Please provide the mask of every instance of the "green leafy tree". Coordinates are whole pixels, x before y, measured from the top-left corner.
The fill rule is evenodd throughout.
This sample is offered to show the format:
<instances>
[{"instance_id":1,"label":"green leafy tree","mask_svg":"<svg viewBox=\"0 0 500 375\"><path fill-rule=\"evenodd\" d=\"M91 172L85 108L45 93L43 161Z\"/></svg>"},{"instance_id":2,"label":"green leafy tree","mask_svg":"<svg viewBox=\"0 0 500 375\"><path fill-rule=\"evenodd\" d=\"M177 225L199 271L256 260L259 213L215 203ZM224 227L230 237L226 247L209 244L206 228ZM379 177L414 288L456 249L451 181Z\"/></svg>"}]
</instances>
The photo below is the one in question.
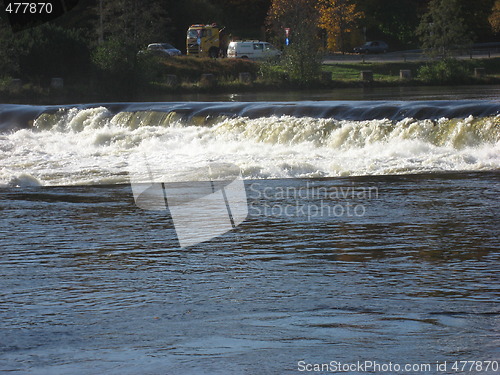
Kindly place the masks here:
<instances>
[{"instance_id":1,"label":"green leafy tree","mask_svg":"<svg viewBox=\"0 0 500 375\"><path fill-rule=\"evenodd\" d=\"M459 2L463 20L465 21L464 28L469 31L473 41L482 42L480 41L492 40L492 32L490 24L488 20L495 2L494 0L476 0L472 1L468 0L460 0Z\"/></svg>"},{"instance_id":2,"label":"green leafy tree","mask_svg":"<svg viewBox=\"0 0 500 375\"><path fill-rule=\"evenodd\" d=\"M444 57L450 57L453 50L469 46L472 42L471 33L464 27L465 23L462 13L459 0L432 0L429 7L429 11L423 16L417 31L423 47L430 55L435 56L440 55Z\"/></svg>"},{"instance_id":3,"label":"green leafy tree","mask_svg":"<svg viewBox=\"0 0 500 375\"><path fill-rule=\"evenodd\" d=\"M221 11L221 18L220 22L226 26L234 34L240 35L243 33L253 33L253 35L259 35L260 29L264 24L267 12L271 4L271 0L211 0Z\"/></svg>"},{"instance_id":4,"label":"green leafy tree","mask_svg":"<svg viewBox=\"0 0 500 375\"><path fill-rule=\"evenodd\" d=\"M140 58L137 53L149 43L167 41L169 37L169 21L164 2L157 0L103 0L98 2L96 9L96 33L99 38L99 43L93 51L92 59L96 69L94 73L99 83L99 89L113 93L121 93L127 95L133 94L142 84L148 83L144 73L145 68L151 66L145 57Z\"/></svg>"},{"instance_id":5,"label":"green leafy tree","mask_svg":"<svg viewBox=\"0 0 500 375\"><path fill-rule=\"evenodd\" d=\"M6 18L0 16L0 51L2 51L0 54L0 78L5 75L13 75L19 73L19 69L18 50L16 47L14 36L11 30Z\"/></svg>"},{"instance_id":6,"label":"green leafy tree","mask_svg":"<svg viewBox=\"0 0 500 375\"><path fill-rule=\"evenodd\" d=\"M425 3L419 0L358 0L357 3L359 9L363 12L365 16L360 25L365 28L366 35L371 39L381 39L386 40L389 44L395 48L412 46L416 44L415 30L419 23L419 18L425 13L424 8Z\"/></svg>"},{"instance_id":7,"label":"green leafy tree","mask_svg":"<svg viewBox=\"0 0 500 375\"><path fill-rule=\"evenodd\" d=\"M285 38L285 28L290 28L290 34L289 35L290 45L284 47L284 62L291 79L296 82L302 85L308 85L320 76L321 62L319 52L318 29L319 15L315 6L317 1L311 0L273 0L267 16L267 23L271 32L275 35L276 41L282 44Z\"/></svg>"},{"instance_id":8,"label":"green leafy tree","mask_svg":"<svg viewBox=\"0 0 500 375\"><path fill-rule=\"evenodd\" d=\"M84 38L79 30L63 28L52 23L48 23L29 29L13 33L5 23L0 20L0 46L3 52L0 56L0 70L5 74L11 76L15 75L21 78L38 83L45 83L49 77L62 77L68 80L77 81L89 74L90 66L90 54Z\"/></svg>"},{"instance_id":9,"label":"green leafy tree","mask_svg":"<svg viewBox=\"0 0 500 375\"><path fill-rule=\"evenodd\" d=\"M90 54L84 39L78 30L72 29L67 29L48 23L32 29L26 30L16 37L20 52L20 67L24 74L32 78L40 78L59 77L77 79L88 75L90 64Z\"/></svg>"},{"instance_id":10,"label":"green leafy tree","mask_svg":"<svg viewBox=\"0 0 500 375\"><path fill-rule=\"evenodd\" d=\"M97 29L98 34L102 35L102 41L111 40L117 40L126 45L137 50L141 47L149 43L165 40L168 36L168 31L169 22L166 9L160 0L102 0L96 9L99 22Z\"/></svg>"}]
</instances>

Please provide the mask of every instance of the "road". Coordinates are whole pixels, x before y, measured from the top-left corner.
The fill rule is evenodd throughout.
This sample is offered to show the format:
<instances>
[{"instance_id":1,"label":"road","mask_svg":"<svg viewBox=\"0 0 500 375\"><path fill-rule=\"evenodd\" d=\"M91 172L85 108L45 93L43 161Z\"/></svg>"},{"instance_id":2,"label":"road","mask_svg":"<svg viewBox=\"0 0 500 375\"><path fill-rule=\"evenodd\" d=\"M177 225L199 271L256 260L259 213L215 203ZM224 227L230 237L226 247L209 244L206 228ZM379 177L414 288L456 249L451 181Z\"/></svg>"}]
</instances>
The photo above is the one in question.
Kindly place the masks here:
<instances>
[{"instance_id":1,"label":"road","mask_svg":"<svg viewBox=\"0 0 500 375\"><path fill-rule=\"evenodd\" d=\"M332 54L325 56L323 63L326 64L351 63L368 62L404 62L429 61L431 59L419 50L412 50L410 51L403 51L391 52L384 54L370 54L366 55L352 54ZM472 52L472 54L465 54L457 56L460 59L472 59L489 58L500 57L500 53L498 50L494 51L482 50L477 50Z\"/></svg>"}]
</instances>

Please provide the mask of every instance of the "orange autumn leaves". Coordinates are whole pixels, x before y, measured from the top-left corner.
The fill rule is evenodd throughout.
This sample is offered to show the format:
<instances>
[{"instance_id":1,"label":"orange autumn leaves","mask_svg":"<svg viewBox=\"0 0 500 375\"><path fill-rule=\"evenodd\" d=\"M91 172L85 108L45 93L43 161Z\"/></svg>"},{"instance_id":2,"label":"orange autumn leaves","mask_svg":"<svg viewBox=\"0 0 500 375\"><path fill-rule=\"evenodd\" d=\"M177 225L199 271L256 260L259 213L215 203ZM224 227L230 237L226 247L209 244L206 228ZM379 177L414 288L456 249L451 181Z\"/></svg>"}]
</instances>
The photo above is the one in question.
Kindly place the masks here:
<instances>
[{"instance_id":1,"label":"orange autumn leaves","mask_svg":"<svg viewBox=\"0 0 500 375\"><path fill-rule=\"evenodd\" d=\"M358 10L356 4L351 0L274 0L268 14L268 23L273 24L276 28L276 23L283 27L289 27L293 28L303 24L305 22L310 24L313 23L315 27L325 30L327 40L327 49L334 51L344 50L347 36L356 28L356 22L364 16L363 12Z\"/></svg>"},{"instance_id":2,"label":"orange autumn leaves","mask_svg":"<svg viewBox=\"0 0 500 375\"><path fill-rule=\"evenodd\" d=\"M500 33L500 0L496 0L492 10L492 13L488 19L492 28L492 30L496 33Z\"/></svg>"},{"instance_id":3,"label":"orange autumn leaves","mask_svg":"<svg viewBox=\"0 0 500 375\"><path fill-rule=\"evenodd\" d=\"M319 21L318 26L326 31L327 35L327 48L333 51L344 50L347 34L353 31L356 21L364 16L363 12L357 10L356 6L353 2L346 0L320 0L318 3L317 8L319 12Z\"/></svg>"}]
</instances>

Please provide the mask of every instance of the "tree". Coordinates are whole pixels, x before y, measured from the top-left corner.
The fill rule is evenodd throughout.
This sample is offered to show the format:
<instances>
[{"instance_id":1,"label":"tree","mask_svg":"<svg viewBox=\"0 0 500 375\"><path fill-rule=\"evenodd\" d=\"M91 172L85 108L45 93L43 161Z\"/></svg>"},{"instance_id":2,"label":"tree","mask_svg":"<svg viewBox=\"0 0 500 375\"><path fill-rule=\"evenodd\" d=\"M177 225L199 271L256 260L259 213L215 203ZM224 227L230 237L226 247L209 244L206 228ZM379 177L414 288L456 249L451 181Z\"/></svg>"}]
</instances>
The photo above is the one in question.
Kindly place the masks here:
<instances>
[{"instance_id":1,"label":"tree","mask_svg":"<svg viewBox=\"0 0 500 375\"><path fill-rule=\"evenodd\" d=\"M494 33L500 33L500 0L496 0L492 10L492 12L488 19L489 22Z\"/></svg>"},{"instance_id":2,"label":"tree","mask_svg":"<svg viewBox=\"0 0 500 375\"><path fill-rule=\"evenodd\" d=\"M3 53L0 53L0 79L4 75L17 74L19 70L18 52L16 47L15 38L6 18L0 15L0 50Z\"/></svg>"},{"instance_id":3,"label":"tree","mask_svg":"<svg viewBox=\"0 0 500 375\"><path fill-rule=\"evenodd\" d=\"M431 55L441 55L445 57L450 56L453 50L469 46L472 42L471 33L463 27L465 23L462 14L459 0L432 0L429 7L429 11L423 16L417 31L422 43L422 47Z\"/></svg>"},{"instance_id":4,"label":"tree","mask_svg":"<svg viewBox=\"0 0 500 375\"><path fill-rule=\"evenodd\" d=\"M349 0L319 0L317 7L319 14L319 27L327 31L327 46L329 50L336 51L344 51L346 46L346 34L352 31L356 21L363 17L363 13L357 10L356 5Z\"/></svg>"},{"instance_id":5,"label":"tree","mask_svg":"<svg viewBox=\"0 0 500 375\"><path fill-rule=\"evenodd\" d=\"M420 0L357 0L358 7L365 15L363 23L366 32L370 39L381 39L386 41L394 48L407 48L416 44L415 30L419 23L420 17L425 13L424 6L424 2Z\"/></svg>"},{"instance_id":6,"label":"tree","mask_svg":"<svg viewBox=\"0 0 500 375\"><path fill-rule=\"evenodd\" d=\"M492 32L490 23L488 21L488 17L490 16L495 0L476 0L472 1L468 0L460 0L459 2L461 11L461 15L465 22L463 28L469 31L473 41L481 41L492 40Z\"/></svg>"},{"instance_id":7,"label":"tree","mask_svg":"<svg viewBox=\"0 0 500 375\"><path fill-rule=\"evenodd\" d=\"M282 45L285 38L285 28L290 28L290 34L289 35L290 45L284 47L285 54L284 59L286 67L291 79L303 85L307 85L318 78L321 66L321 62L319 54L318 31L318 23L319 17L318 12L315 6L316 0L273 0L267 16L267 22L269 29L275 36L277 43Z\"/></svg>"},{"instance_id":8,"label":"tree","mask_svg":"<svg viewBox=\"0 0 500 375\"><path fill-rule=\"evenodd\" d=\"M153 42L166 39L168 32L168 24L169 20L165 8L160 1L154 0L103 0L97 8L97 12L100 19L102 19L102 31L98 25L98 34L102 33L104 40L115 39L135 50L135 54L140 47Z\"/></svg>"},{"instance_id":9,"label":"tree","mask_svg":"<svg viewBox=\"0 0 500 375\"><path fill-rule=\"evenodd\" d=\"M85 41L78 29L66 29L49 22L31 29L25 30L16 34L16 43L18 47L20 69L24 76L28 78L37 80L46 79L52 77L62 77L66 79L70 78L74 80L78 80L88 75L90 67L90 54Z\"/></svg>"},{"instance_id":10,"label":"tree","mask_svg":"<svg viewBox=\"0 0 500 375\"><path fill-rule=\"evenodd\" d=\"M218 8L222 10L222 18L221 22L230 29L230 32L240 35L243 33L259 33L261 28L264 24L267 12L271 4L271 0L211 0Z\"/></svg>"},{"instance_id":11,"label":"tree","mask_svg":"<svg viewBox=\"0 0 500 375\"><path fill-rule=\"evenodd\" d=\"M99 36L99 43L93 51L93 63L96 68L95 73L100 85L111 92L134 93L140 83L145 82L143 78L146 65L150 65L150 59L138 57L138 52L148 44L168 40L168 31L169 22L163 1L155 0L101 0L95 8L99 21L96 25L96 36Z\"/></svg>"}]
</instances>

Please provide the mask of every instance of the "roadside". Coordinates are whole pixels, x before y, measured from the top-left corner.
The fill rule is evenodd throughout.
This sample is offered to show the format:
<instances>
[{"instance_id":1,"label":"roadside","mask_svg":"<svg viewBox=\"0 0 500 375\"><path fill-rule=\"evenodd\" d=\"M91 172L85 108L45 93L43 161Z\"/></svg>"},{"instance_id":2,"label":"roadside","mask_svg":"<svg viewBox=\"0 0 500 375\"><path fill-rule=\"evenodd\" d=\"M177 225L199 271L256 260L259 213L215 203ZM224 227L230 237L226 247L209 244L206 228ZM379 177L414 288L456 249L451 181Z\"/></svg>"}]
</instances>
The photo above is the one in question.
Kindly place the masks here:
<instances>
[{"instance_id":1,"label":"roadside","mask_svg":"<svg viewBox=\"0 0 500 375\"><path fill-rule=\"evenodd\" d=\"M400 51L390 52L383 54L362 54L346 53L330 54L326 55L323 61L324 64L353 63L372 62L429 62L434 60L422 52L422 50L408 50L406 51ZM500 49L478 49L465 53L459 54L455 56L457 59L464 60L471 59L469 60L479 59L496 58L500 57Z\"/></svg>"},{"instance_id":2,"label":"roadside","mask_svg":"<svg viewBox=\"0 0 500 375\"><path fill-rule=\"evenodd\" d=\"M362 62L359 55L330 55L323 62L321 69L321 77L306 86L291 80L285 66L279 63L256 62L243 59L215 59L191 57L186 56L142 61L134 71L116 75L92 73L86 83L66 81L59 86L54 86L52 82L42 84L24 83L14 79L0 81L0 101L6 103L60 104L80 102L147 101L161 101L163 97L173 97L188 94L212 94L274 92L297 90L334 90L339 88L425 86L450 85L477 85L500 84L500 53L490 54L490 58L467 58L462 55L460 60L444 61L430 61L418 51L410 53L405 51L406 62L401 57L401 53L394 52L383 55L370 55ZM403 70L406 75L401 76Z\"/></svg>"},{"instance_id":3,"label":"roadside","mask_svg":"<svg viewBox=\"0 0 500 375\"><path fill-rule=\"evenodd\" d=\"M479 84L498 83L500 79L500 57L465 59L459 59L456 64L450 64L446 62L440 62L443 66L438 70L439 62L424 58L404 61L400 59L374 58L363 62L356 59L338 61L334 60L327 60L323 63L322 70L331 74L332 81L355 83L362 81L361 76L362 72L371 71L373 75L371 83L375 85L396 85L401 86L414 85L457 84ZM433 77L422 73L427 69L435 69L438 74ZM401 77L401 71L405 71L405 76Z\"/></svg>"}]
</instances>

